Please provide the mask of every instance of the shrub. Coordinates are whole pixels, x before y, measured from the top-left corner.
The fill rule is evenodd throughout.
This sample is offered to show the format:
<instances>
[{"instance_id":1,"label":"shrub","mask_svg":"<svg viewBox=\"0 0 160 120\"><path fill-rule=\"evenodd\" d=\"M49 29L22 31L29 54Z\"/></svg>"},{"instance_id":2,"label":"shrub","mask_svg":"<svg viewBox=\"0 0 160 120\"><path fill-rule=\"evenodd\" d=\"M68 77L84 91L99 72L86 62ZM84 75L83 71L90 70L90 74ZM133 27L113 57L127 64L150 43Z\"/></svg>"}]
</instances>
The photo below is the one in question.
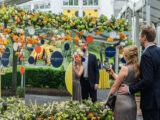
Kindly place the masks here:
<instances>
[{"instance_id":1,"label":"shrub","mask_svg":"<svg viewBox=\"0 0 160 120\"><path fill-rule=\"evenodd\" d=\"M61 69L54 69L50 67L45 68L44 66L44 68L40 67L41 68L26 68L25 71L25 80L26 80L25 82L26 86L35 87L46 87L47 85L47 88L55 88L59 89L57 88L65 89L65 72L63 68ZM12 73L10 72L2 76L2 89L4 89L11 88L12 84ZM20 72L18 70L17 75L17 86L20 86L21 78Z\"/></svg>"},{"instance_id":2,"label":"shrub","mask_svg":"<svg viewBox=\"0 0 160 120\"><path fill-rule=\"evenodd\" d=\"M19 86L16 91L16 95L19 97L24 97L24 87Z\"/></svg>"}]
</instances>

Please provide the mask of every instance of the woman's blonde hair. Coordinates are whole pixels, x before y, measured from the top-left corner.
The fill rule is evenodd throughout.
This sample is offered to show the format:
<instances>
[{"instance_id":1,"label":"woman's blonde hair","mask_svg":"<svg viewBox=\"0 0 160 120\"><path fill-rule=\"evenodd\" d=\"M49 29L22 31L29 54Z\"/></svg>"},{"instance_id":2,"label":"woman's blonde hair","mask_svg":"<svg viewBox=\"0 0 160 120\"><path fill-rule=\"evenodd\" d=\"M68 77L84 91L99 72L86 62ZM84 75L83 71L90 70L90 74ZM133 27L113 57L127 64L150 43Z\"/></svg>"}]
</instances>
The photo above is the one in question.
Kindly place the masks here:
<instances>
[{"instance_id":1,"label":"woman's blonde hair","mask_svg":"<svg viewBox=\"0 0 160 120\"><path fill-rule=\"evenodd\" d=\"M138 55L138 47L135 45L131 45L124 48L124 54L126 58L126 64L129 65L133 65L135 70L135 76L136 80L138 80L140 76L139 64Z\"/></svg>"}]
</instances>

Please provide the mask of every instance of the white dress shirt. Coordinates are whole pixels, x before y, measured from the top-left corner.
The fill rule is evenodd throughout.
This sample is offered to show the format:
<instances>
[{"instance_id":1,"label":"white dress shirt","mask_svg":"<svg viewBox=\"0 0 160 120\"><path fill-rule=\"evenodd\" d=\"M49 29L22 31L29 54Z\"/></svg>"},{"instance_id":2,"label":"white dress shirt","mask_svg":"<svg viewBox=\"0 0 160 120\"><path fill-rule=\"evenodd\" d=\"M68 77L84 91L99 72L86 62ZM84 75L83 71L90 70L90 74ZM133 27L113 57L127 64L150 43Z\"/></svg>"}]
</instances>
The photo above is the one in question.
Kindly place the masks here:
<instances>
[{"instance_id":1,"label":"white dress shirt","mask_svg":"<svg viewBox=\"0 0 160 120\"><path fill-rule=\"evenodd\" d=\"M83 56L85 59L86 60L82 63L84 67L84 72L83 76L84 78L88 78L88 55L89 55L87 51L87 54Z\"/></svg>"}]
</instances>

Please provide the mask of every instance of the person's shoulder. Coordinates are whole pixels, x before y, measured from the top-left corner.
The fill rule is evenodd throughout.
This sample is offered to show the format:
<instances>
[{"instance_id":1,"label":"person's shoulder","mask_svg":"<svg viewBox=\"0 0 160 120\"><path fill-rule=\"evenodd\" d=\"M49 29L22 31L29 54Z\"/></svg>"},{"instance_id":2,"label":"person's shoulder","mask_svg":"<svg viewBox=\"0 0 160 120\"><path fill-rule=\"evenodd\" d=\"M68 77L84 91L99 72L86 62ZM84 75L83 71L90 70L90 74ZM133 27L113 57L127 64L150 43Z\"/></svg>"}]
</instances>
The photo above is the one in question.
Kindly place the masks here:
<instances>
[{"instance_id":1,"label":"person's shoulder","mask_svg":"<svg viewBox=\"0 0 160 120\"><path fill-rule=\"evenodd\" d=\"M96 57L94 54L90 53L88 53L89 56Z\"/></svg>"},{"instance_id":2,"label":"person's shoulder","mask_svg":"<svg viewBox=\"0 0 160 120\"><path fill-rule=\"evenodd\" d=\"M121 68L121 72L122 72L124 76L127 76L128 72L128 67L126 66L122 66Z\"/></svg>"},{"instance_id":3,"label":"person's shoulder","mask_svg":"<svg viewBox=\"0 0 160 120\"><path fill-rule=\"evenodd\" d=\"M122 66L121 69L121 71L127 71L128 69L128 67L126 66Z\"/></svg>"},{"instance_id":4,"label":"person's shoulder","mask_svg":"<svg viewBox=\"0 0 160 120\"><path fill-rule=\"evenodd\" d=\"M156 51L160 51L160 48L155 45L154 45L150 47L142 54L142 57L153 57L152 54L153 56Z\"/></svg>"}]
</instances>

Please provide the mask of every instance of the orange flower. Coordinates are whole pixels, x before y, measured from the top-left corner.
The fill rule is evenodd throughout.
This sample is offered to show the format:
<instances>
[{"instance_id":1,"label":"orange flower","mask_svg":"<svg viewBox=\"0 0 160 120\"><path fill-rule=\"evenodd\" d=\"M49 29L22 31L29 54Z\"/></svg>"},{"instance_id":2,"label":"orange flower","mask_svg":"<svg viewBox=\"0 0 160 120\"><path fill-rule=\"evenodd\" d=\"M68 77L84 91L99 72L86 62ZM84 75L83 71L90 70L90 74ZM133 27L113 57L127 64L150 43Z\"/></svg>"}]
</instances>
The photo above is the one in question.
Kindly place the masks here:
<instances>
[{"instance_id":1,"label":"orange flower","mask_svg":"<svg viewBox=\"0 0 160 120\"><path fill-rule=\"evenodd\" d=\"M34 17L39 17L40 15L36 13L35 15L34 13ZM32 18L31 15L30 17Z\"/></svg>"},{"instance_id":2,"label":"orange flower","mask_svg":"<svg viewBox=\"0 0 160 120\"><path fill-rule=\"evenodd\" d=\"M90 118L94 117L93 113L89 113L88 116Z\"/></svg>"},{"instance_id":3,"label":"orange flower","mask_svg":"<svg viewBox=\"0 0 160 120\"><path fill-rule=\"evenodd\" d=\"M84 31L81 31L80 34L81 36L84 35Z\"/></svg>"},{"instance_id":4,"label":"orange flower","mask_svg":"<svg viewBox=\"0 0 160 120\"><path fill-rule=\"evenodd\" d=\"M77 37L76 35L75 40L78 41L79 39L78 35Z\"/></svg>"},{"instance_id":5,"label":"orange flower","mask_svg":"<svg viewBox=\"0 0 160 120\"><path fill-rule=\"evenodd\" d=\"M98 115L97 120L100 120L100 117Z\"/></svg>"},{"instance_id":6,"label":"orange flower","mask_svg":"<svg viewBox=\"0 0 160 120\"><path fill-rule=\"evenodd\" d=\"M76 35L79 35L79 32L76 32Z\"/></svg>"},{"instance_id":7,"label":"orange flower","mask_svg":"<svg viewBox=\"0 0 160 120\"><path fill-rule=\"evenodd\" d=\"M113 42L115 40L110 37L108 39L107 37L107 42Z\"/></svg>"},{"instance_id":8,"label":"orange flower","mask_svg":"<svg viewBox=\"0 0 160 120\"><path fill-rule=\"evenodd\" d=\"M4 6L2 6L2 8L7 8Z\"/></svg>"},{"instance_id":9,"label":"orange flower","mask_svg":"<svg viewBox=\"0 0 160 120\"><path fill-rule=\"evenodd\" d=\"M120 50L120 54L123 54L123 50L124 49Z\"/></svg>"},{"instance_id":10,"label":"orange flower","mask_svg":"<svg viewBox=\"0 0 160 120\"><path fill-rule=\"evenodd\" d=\"M38 120L42 120L41 116L39 119L38 117Z\"/></svg>"},{"instance_id":11,"label":"orange flower","mask_svg":"<svg viewBox=\"0 0 160 120\"><path fill-rule=\"evenodd\" d=\"M94 18L93 17L92 22L96 22L96 19Z\"/></svg>"},{"instance_id":12,"label":"orange flower","mask_svg":"<svg viewBox=\"0 0 160 120\"><path fill-rule=\"evenodd\" d=\"M0 53L3 54L4 52L4 48L0 48Z\"/></svg>"},{"instance_id":13,"label":"orange flower","mask_svg":"<svg viewBox=\"0 0 160 120\"><path fill-rule=\"evenodd\" d=\"M9 34L11 35L9 36L13 38L14 36L14 34Z\"/></svg>"},{"instance_id":14,"label":"orange flower","mask_svg":"<svg viewBox=\"0 0 160 120\"><path fill-rule=\"evenodd\" d=\"M122 22L122 20L117 20L119 21L117 22L121 24Z\"/></svg>"},{"instance_id":15,"label":"orange flower","mask_svg":"<svg viewBox=\"0 0 160 120\"><path fill-rule=\"evenodd\" d=\"M78 46L75 46L76 49L78 49Z\"/></svg>"},{"instance_id":16,"label":"orange flower","mask_svg":"<svg viewBox=\"0 0 160 120\"><path fill-rule=\"evenodd\" d=\"M20 52L16 52L15 54L16 56L20 56L21 55Z\"/></svg>"},{"instance_id":17,"label":"orange flower","mask_svg":"<svg viewBox=\"0 0 160 120\"><path fill-rule=\"evenodd\" d=\"M55 46L57 46L57 44L52 45Z\"/></svg>"},{"instance_id":18,"label":"orange flower","mask_svg":"<svg viewBox=\"0 0 160 120\"><path fill-rule=\"evenodd\" d=\"M46 21L48 22L48 17L46 17L45 20Z\"/></svg>"},{"instance_id":19,"label":"orange flower","mask_svg":"<svg viewBox=\"0 0 160 120\"><path fill-rule=\"evenodd\" d=\"M40 35L41 38L44 39L46 38L46 35Z\"/></svg>"},{"instance_id":20,"label":"orange flower","mask_svg":"<svg viewBox=\"0 0 160 120\"><path fill-rule=\"evenodd\" d=\"M108 24L112 27L113 27L113 23Z\"/></svg>"},{"instance_id":21,"label":"orange flower","mask_svg":"<svg viewBox=\"0 0 160 120\"><path fill-rule=\"evenodd\" d=\"M117 49L120 49L120 46L117 46Z\"/></svg>"},{"instance_id":22,"label":"orange flower","mask_svg":"<svg viewBox=\"0 0 160 120\"><path fill-rule=\"evenodd\" d=\"M7 30L8 34L9 33L12 31L9 27Z\"/></svg>"},{"instance_id":23,"label":"orange flower","mask_svg":"<svg viewBox=\"0 0 160 120\"><path fill-rule=\"evenodd\" d=\"M24 58L22 57L21 56L20 61L24 61Z\"/></svg>"},{"instance_id":24,"label":"orange flower","mask_svg":"<svg viewBox=\"0 0 160 120\"><path fill-rule=\"evenodd\" d=\"M121 40L122 39L126 39L126 35L121 32L119 33L118 34Z\"/></svg>"},{"instance_id":25,"label":"orange flower","mask_svg":"<svg viewBox=\"0 0 160 120\"><path fill-rule=\"evenodd\" d=\"M52 40L52 37L50 35L49 39Z\"/></svg>"},{"instance_id":26,"label":"orange flower","mask_svg":"<svg viewBox=\"0 0 160 120\"><path fill-rule=\"evenodd\" d=\"M31 19L32 17L34 16L30 14L31 15L29 15Z\"/></svg>"},{"instance_id":27,"label":"orange flower","mask_svg":"<svg viewBox=\"0 0 160 120\"><path fill-rule=\"evenodd\" d=\"M53 32L49 31L46 33L50 34Z\"/></svg>"},{"instance_id":28,"label":"orange flower","mask_svg":"<svg viewBox=\"0 0 160 120\"><path fill-rule=\"evenodd\" d=\"M55 41L52 41L52 43L55 43Z\"/></svg>"},{"instance_id":29,"label":"orange flower","mask_svg":"<svg viewBox=\"0 0 160 120\"><path fill-rule=\"evenodd\" d=\"M51 117L51 120L54 120L54 117Z\"/></svg>"},{"instance_id":30,"label":"orange flower","mask_svg":"<svg viewBox=\"0 0 160 120\"><path fill-rule=\"evenodd\" d=\"M99 35L103 32L100 31L98 31L94 33L96 34L94 35Z\"/></svg>"},{"instance_id":31,"label":"orange flower","mask_svg":"<svg viewBox=\"0 0 160 120\"><path fill-rule=\"evenodd\" d=\"M18 16L17 18L17 23L21 22L20 21L20 18Z\"/></svg>"},{"instance_id":32,"label":"orange flower","mask_svg":"<svg viewBox=\"0 0 160 120\"><path fill-rule=\"evenodd\" d=\"M25 14L25 12L20 12L21 16L24 16Z\"/></svg>"}]
</instances>

